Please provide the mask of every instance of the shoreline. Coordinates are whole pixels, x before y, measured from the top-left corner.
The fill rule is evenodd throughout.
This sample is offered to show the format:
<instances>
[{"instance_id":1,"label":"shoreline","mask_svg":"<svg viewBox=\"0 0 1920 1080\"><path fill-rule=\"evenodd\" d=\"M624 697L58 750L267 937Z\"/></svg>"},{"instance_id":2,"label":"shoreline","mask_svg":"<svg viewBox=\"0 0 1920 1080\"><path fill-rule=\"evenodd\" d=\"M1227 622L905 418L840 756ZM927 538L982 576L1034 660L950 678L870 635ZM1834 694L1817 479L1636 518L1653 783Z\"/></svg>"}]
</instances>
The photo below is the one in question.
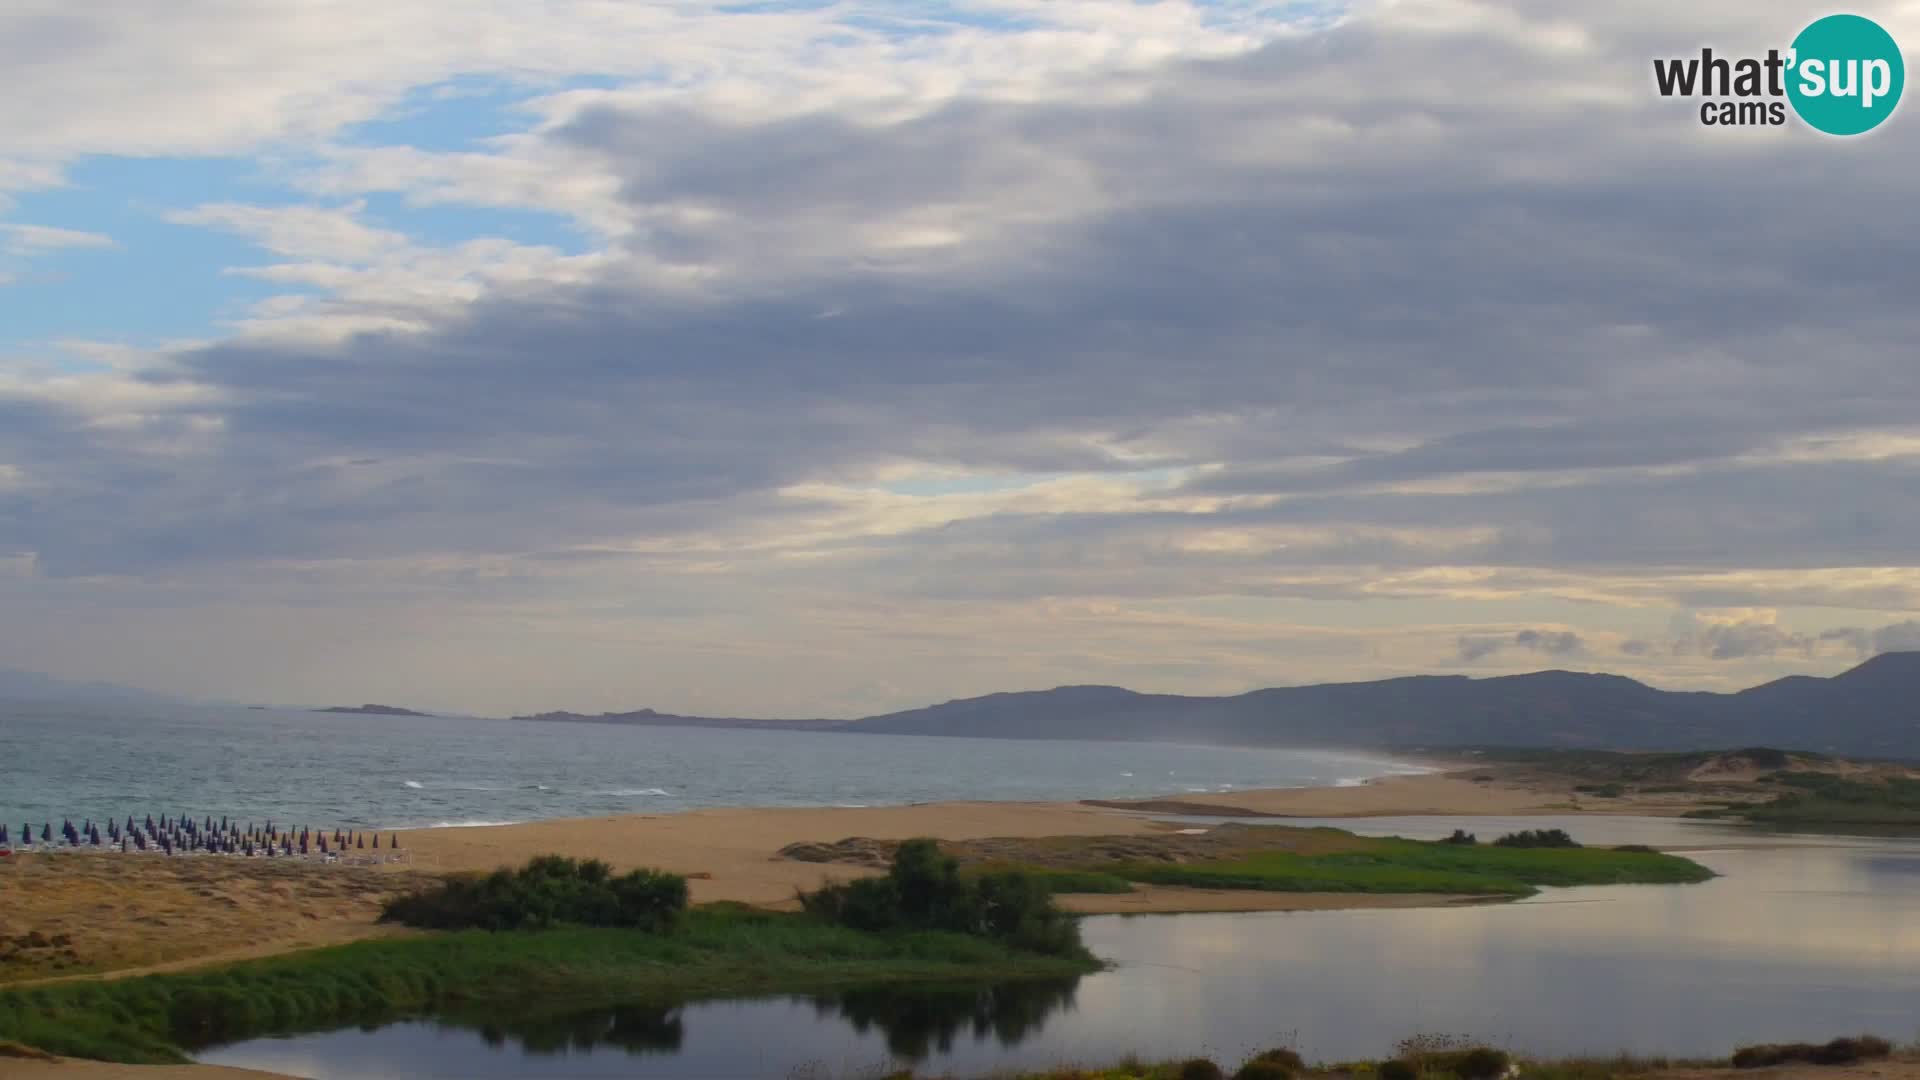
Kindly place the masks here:
<instances>
[{"instance_id":1,"label":"shoreline","mask_svg":"<svg viewBox=\"0 0 1920 1080\"><path fill-rule=\"evenodd\" d=\"M1142 800L991 802L940 802L878 807L739 807L538 821L519 824L396 830L412 862L357 869L275 860L130 858L143 873L157 878L185 873L224 892L252 873L254 894L235 891L236 919L259 920L265 893L287 884L354 880L352 893L309 905L295 935L268 931L244 951L248 959L403 932L374 922L379 892L405 889L435 873L494 870L544 853L604 859L618 871L648 866L687 875L694 903L730 901L779 910L795 909L798 891L879 872L872 866L800 861L780 854L789 844L832 844L854 837L892 842L922 836L951 841L1021 838L1153 836L1176 833L1194 824L1160 819L1176 807L1191 814L1285 818L1364 818L1401 815L1512 816L1590 812L1656 814L1679 811L1631 799L1592 807L1568 788L1486 764L1418 761L1432 771L1388 773L1346 786L1265 789ZM1063 909L1085 915L1357 910L1457 906L1489 902L1489 897L1433 893L1271 892L1142 884L1125 894L1069 894L1056 898ZM58 877L83 872L106 878L124 877L120 855L73 854L64 859L44 854L0 861L0 886L8 886L26 926L57 918L74 894L60 895ZM205 1066L122 1066L73 1060L28 1064L14 1060L0 1065L82 1080L270 1076ZM243 956L202 953L146 963L112 958L106 949L100 972L55 978L108 978L217 965ZM107 882L127 899L152 907L161 893L141 881ZM37 895L17 889L36 876L49 879L50 889ZM141 910L132 910L135 932L146 933ZM26 983L0 981L0 991Z\"/></svg>"}]
</instances>

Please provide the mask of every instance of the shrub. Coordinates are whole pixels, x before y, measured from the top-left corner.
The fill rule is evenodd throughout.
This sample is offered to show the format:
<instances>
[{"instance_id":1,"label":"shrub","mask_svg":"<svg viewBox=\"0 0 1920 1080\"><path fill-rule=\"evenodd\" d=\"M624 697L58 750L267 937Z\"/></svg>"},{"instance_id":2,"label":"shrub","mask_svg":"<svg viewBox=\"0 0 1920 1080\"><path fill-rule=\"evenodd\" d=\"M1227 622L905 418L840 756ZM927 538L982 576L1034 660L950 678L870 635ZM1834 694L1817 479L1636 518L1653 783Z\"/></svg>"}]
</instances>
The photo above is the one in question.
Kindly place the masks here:
<instances>
[{"instance_id":1,"label":"shrub","mask_svg":"<svg viewBox=\"0 0 1920 1080\"><path fill-rule=\"evenodd\" d=\"M1462 1080L1494 1080L1506 1073L1510 1060L1506 1052L1486 1047L1475 1047L1464 1050L1436 1056L1428 1062L1429 1071L1450 1073Z\"/></svg>"},{"instance_id":2,"label":"shrub","mask_svg":"<svg viewBox=\"0 0 1920 1080\"><path fill-rule=\"evenodd\" d=\"M1545 829L1543 830L1526 830L1505 835L1494 841L1495 846L1514 848L1577 848L1582 847L1563 829Z\"/></svg>"},{"instance_id":3,"label":"shrub","mask_svg":"<svg viewBox=\"0 0 1920 1080\"><path fill-rule=\"evenodd\" d=\"M1256 1058L1243 1064L1233 1075L1233 1080L1292 1080L1294 1071L1281 1062L1264 1060Z\"/></svg>"},{"instance_id":4,"label":"shrub","mask_svg":"<svg viewBox=\"0 0 1920 1080\"><path fill-rule=\"evenodd\" d=\"M1477 844L1477 838L1475 834L1469 833L1461 829L1456 828L1453 833L1440 842L1455 845L1472 845Z\"/></svg>"},{"instance_id":5,"label":"shrub","mask_svg":"<svg viewBox=\"0 0 1920 1080\"><path fill-rule=\"evenodd\" d=\"M866 931L905 930L945 930L995 939L1021 949L1053 955L1073 955L1084 951L1076 922L1053 905L1047 884L1022 871L993 872L969 879L960 874L957 860L942 854L932 839L913 839L900 844L887 875L827 886L799 898L805 911L828 922Z\"/></svg>"},{"instance_id":6,"label":"shrub","mask_svg":"<svg viewBox=\"0 0 1920 1080\"><path fill-rule=\"evenodd\" d=\"M660 931L669 928L688 905L686 878L656 870L637 870L615 877L605 862L541 855L516 871L502 869L486 875L460 875L443 879L437 886L389 901L380 919L421 928L506 930L539 929L562 924Z\"/></svg>"},{"instance_id":7,"label":"shrub","mask_svg":"<svg viewBox=\"0 0 1920 1080\"><path fill-rule=\"evenodd\" d=\"M1651 846L1643 844L1624 844L1615 846L1613 850L1620 852L1646 854L1657 854L1658 850Z\"/></svg>"},{"instance_id":8,"label":"shrub","mask_svg":"<svg viewBox=\"0 0 1920 1080\"><path fill-rule=\"evenodd\" d=\"M1280 1047L1266 1050L1255 1055L1251 1060L1255 1062L1279 1064L1291 1072L1300 1072L1306 1069L1306 1064L1297 1052L1289 1048Z\"/></svg>"},{"instance_id":9,"label":"shrub","mask_svg":"<svg viewBox=\"0 0 1920 1080\"><path fill-rule=\"evenodd\" d=\"M1419 1073L1413 1066L1404 1061L1395 1059L1385 1061L1380 1064L1377 1071L1378 1080L1419 1080Z\"/></svg>"},{"instance_id":10,"label":"shrub","mask_svg":"<svg viewBox=\"0 0 1920 1080\"><path fill-rule=\"evenodd\" d=\"M1836 1038L1824 1044L1799 1043L1765 1044L1740 1048L1732 1055L1731 1066L1737 1069L1761 1068L1796 1062L1824 1065L1850 1065L1865 1060L1888 1057L1892 1046L1885 1040L1868 1034L1854 1038Z\"/></svg>"},{"instance_id":11,"label":"shrub","mask_svg":"<svg viewBox=\"0 0 1920 1080\"><path fill-rule=\"evenodd\" d=\"M1225 1076L1220 1067L1210 1060L1203 1058L1194 1058L1180 1064L1177 1075L1179 1080L1225 1080Z\"/></svg>"}]
</instances>

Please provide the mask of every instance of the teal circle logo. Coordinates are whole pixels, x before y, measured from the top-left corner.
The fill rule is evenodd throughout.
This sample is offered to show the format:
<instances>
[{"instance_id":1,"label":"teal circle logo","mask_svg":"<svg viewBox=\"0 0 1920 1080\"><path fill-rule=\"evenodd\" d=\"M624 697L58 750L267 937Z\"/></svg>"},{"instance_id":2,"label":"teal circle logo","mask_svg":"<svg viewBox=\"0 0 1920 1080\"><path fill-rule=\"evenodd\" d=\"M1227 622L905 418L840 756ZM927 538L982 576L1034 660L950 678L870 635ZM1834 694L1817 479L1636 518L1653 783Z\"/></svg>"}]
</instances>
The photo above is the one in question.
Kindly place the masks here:
<instances>
[{"instance_id":1,"label":"teal circle logo","mask_svg":"<svg viewBox=\"0 0 1920 1080\"><path fill-rule=\"evenodd\" d=\"M1904 64L1901 51L1891 35L1873 20L1850 14L1835 14L1816 20L1801 31L1792 43L1788 97L1796 113L1807 124L1824 133L1839 136L1859 135L1876 127L1895 111L1904 87Z\"/></svg>"}]
</instances>

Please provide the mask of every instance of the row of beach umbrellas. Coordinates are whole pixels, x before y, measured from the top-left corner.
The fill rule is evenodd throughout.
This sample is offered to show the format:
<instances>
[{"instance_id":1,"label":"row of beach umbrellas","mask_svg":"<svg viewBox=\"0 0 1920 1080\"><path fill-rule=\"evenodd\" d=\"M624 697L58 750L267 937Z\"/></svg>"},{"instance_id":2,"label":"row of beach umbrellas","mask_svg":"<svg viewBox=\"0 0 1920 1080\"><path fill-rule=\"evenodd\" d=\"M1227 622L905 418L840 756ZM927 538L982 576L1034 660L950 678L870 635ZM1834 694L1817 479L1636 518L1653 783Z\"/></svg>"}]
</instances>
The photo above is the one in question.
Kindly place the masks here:
<instances>
[{"instance_id":1,"label":"row of beach umbrellas","mask_svg":"<svg viewBox=\"0 0 1920 1080\"><path fill-rule=\"evenodd\" d=\"M31 823L22 825L16 837L5 824L0 824L0 849L58 848L158 852L168 855L198 853L250 856L326 856L354 850L382 850L381 833L334 829L331 834L304 826L297 830L280 827L270 820L260 825L222 816L217 823L210 815L197 820L186 815L153 817L150 813L140 822L130 815L123 822L109 818L103 826L89 818L77 826L69 819L62 820L57 839L51 822L42 822L37 833ZM387 850L399 850L398 834L388 833L384 845Z\"/></svg>"}]
</instances>

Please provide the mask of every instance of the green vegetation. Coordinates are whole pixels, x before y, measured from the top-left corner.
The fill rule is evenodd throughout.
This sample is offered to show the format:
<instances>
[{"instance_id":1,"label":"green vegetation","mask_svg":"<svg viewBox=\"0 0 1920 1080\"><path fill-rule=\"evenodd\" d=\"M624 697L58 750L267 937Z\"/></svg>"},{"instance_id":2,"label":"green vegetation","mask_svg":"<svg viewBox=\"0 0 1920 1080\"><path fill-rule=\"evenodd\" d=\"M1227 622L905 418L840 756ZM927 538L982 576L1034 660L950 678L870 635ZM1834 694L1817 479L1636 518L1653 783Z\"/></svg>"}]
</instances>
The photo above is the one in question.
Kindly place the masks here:
<instances>
[{"instance_id":1,"label":"green vegetation","mask_svg":"<svg viewBox=\"0 0 1920 1080\"><path fill-rule=\"evenodd\" d=\"M1401 1043L1394 1057L1379 1061L1356 1061L1307 1065L1290 1050L1268 1051L1247 1060L1234 1072L1205 1057L1153 1064L1130 1058L1105 1068L1063 1067L1037 1072L998 1074L1002 1080L1220 1080L1231 1075L1232 1080L1494 1080L1516 1069L1527 1080L1616 1080L1676 1069L1699 1071L1801 1062L1824 1065L1847 1065L1889 1056L1893 1048L1884 1040L1869 1036L1835 1040L1826 1044L1793 1044L1747 1048L1737 1052L1731 1061L1689 1060L1629 1056L1517 1060L1507 1052L1450 1036L1417 1036ZM914 1080L916 1073L893 1073L888 1080Z\"/></svg>"},{"instance_id":2,"label":"green vegetation","mask_svg":"<svg viewBox=\"0 0 1920 1080\"><path fill-rule=\"evenodd\" d=\"M615 878L607 864L599 860L578 860L555 855L537 857L516 872L503 869L484 875L456 875L445 878L431 888L388 901L381 919L419 928L507 930L543 929L563 925L624 928L654 931L669 929L688 906L687 879L661 871L637 870Z\"/></svg>"},{"instance_id":3,"label":"green vegetation","mask_svg":"<svg viewBox=\"0 0 1920 1080\"><path fill-rule=\"evenodd\" d=\"M1543 830L1525 830L1504 835L1494 841L1494 846L1508 848L1553 849L1572 849L1582 847L1563 829L1545 829Z\"/></svg>"},{"instance_id":4,"label":"green vegetation","mask_svg":"<svg viewBox=\"0 0 1920 1080\"><path fill-rule=\"evenodd\" d=\"M1488 747L1478 752L1486 760L1533 767L1597 785L1659 785L1670 791L1687 783L1695 771L1708 764L1741 762L1760 770L1781 770L1797 762L1819 762L1831 759L1816 753L1755 747L1727 751L1645 752L1588 750L1525 749Z\"/></svg>"},{"instance_id":5,"label":"green vegetation","mask_svg":"<svg viewBox=\"0 0 1920 1080\"><path fill-rule=\"evenodd\" d=\"M1133 881L1194 887L1280 891L1398 893L1440 893L1515 896L1531 895L1541 886L1650 883L1659 884L1694 883L1712 878L1712 872L1688 859L1660 853L1483 845L1353 837L1339 849L1318 855L1279 851L1253 853L1239 858L1181 864L1133 863L1098 868Z\"/></svg>"},{"instance_id":6,"label":"green vegetation","mask_svg":"<svg viewBox=\"0 0 1920 1080\"><path fill-rule=\"evenodd\" d=\"M1853 1065L1865 1060L1882 1059L1891 1055L1892 1047L1888 1041L1871 1035L1849 1038L1836 1038L1824 1044L1795 1043L1783 1044L1769 1044L1740 1048L1732 1055L1731 1064L1736 1069L1762 1068L1798 1062L1820 1065Z\"/></svg>"},{"instance_id":7,"label":"green vegetation","mask_svg":"<svg viewBox=\"0 0 1920 1080\"><path fill-rule=\"evenodd\" d=\"M565 1000L586 1008L605 1002L665 1001L739 993L804 992L907 981L963 982L1067 976L1097 967L1087 955L1042 955L988 939L938 931L858 932L805 916L771 913L728 905L692 909L667 933L580 927L503 934L476 930L369 941L203 971L103 981L80 981L0 992L0 1037L59 1054L137 1063L181 1061L192 1047L254 1036L397 1018L441 1009L514 1008L529 1002Z\"/></svg>"},{"instance_id":8,"label":"green vegetation","mask_svg":"<svg viewBox=\"0 0 1920 1080\"><path fill-rule=\"evenodd\" d=\"M1902 826L1920 825L1920 781L1896 777L1867 781L1819 773L1780 773L1775 776L1776 785L1788 789L1766 803L1733 807L1727 812L1757 823L1788 826L1829 824Z\"/></svg>"},{"instance_id":9,"label":"green vegetation","mask_svg":"<svg viewBox=\"0 0 1920 1080\"><path fill-rule=\"evenodd\" d=\"M1077 923L1051 903L1051 888L1034 875L1021 870L962 875L957 859L941 853L935 840L921 838L901 843L886 875L830 885L800 898L805 911L826 922L869 932L912 930L946 931L1000 941L1023 950L1050 955L1086 958Z\"/></svg>"}]
</instances>

